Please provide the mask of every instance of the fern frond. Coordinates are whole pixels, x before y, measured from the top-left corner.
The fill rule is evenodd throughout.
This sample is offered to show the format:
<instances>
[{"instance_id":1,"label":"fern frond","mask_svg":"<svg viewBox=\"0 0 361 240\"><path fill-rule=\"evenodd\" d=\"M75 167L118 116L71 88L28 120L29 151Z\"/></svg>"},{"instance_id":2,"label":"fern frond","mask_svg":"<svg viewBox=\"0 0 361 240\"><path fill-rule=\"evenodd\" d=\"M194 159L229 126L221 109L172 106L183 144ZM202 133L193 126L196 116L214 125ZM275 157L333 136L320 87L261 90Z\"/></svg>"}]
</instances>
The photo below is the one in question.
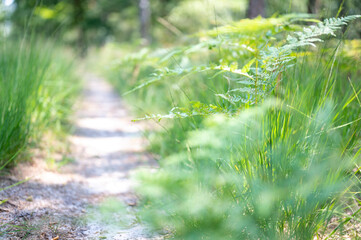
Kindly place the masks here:
<instances>
[{"instance_id":1,"label":"fern frond","mask_svg":"<svg viewBox=\"0 0 361 240\"><path fill-rule=\"evenodd\" d=\"M192 101L191 103L190 101L191 106L190 109L177 107L172 108L169 112L169 113L164 115L160 114L156 114L146 115L145 117L134 120L136 121L147 120L154 119L152 120L157 120L159 121L163 119L187 118L197 116L206 116L211 115L217 113L228 114L227 110L218 106L211 104L208 105L197 101L197 102Z\"/></svg>"},{"instance_id":2,"label":"fern frond","mask_svg":"<svg viewBox=\"0 0 361 240\"><path fill-rule=\"evenodd\" d=\"M305 27L302 32L296 32L293 36L289 35L287 39L288 43L282 47L282 50L290 50L294 49L298 47L306 46L308 45L315 46L314 42L322 42L322 39L318 38L324 35L329 35L336 36L334 33L344 25L351 21L361 17L361 15L351 15L353 16L348 16L340 18L333 18L327 19L323 22L318 23L317 25L313 25L309 27Z\"/></svg>"},{"instance_id":3,"label":"fern frond","mask_svg":"<svg viewBox=\"0 0 361 240\"><path fill-rule=\"evenodd\" d=\"M273 90L276 83L276 80L285 69L292 66L292 61L297 57L292 55L293 51L300 47L309 46L316 46L315 43L324 41L320 37L325 35L329 35L336 36L336 31L340 29L344 25L351 21L361 17L361 15L355 15L339 18L331 18L312 26L303 28L303 32L297 32L287 37L287 43L279 48L275 47L269 47L266 51L262 51L260 55L262 56L260 60L263 64L259 70L258 78L266 80L269 82L269 91ZM282 81L282 79L278 79L278 81Z\"/></svg>"},{"instance_id":4,"label":"fern frond","mask_svg":"<svg viewBox=\"0 0 361 240\"><path fill-rule=\"evenodd\" d=\"M206 40L194 45L163 52L157 56L161 63L168 61L176 56L184 57L204 50L208 51L216 47L218 51L232 52L224 55L232 56L228 59L221 59L220 64L215 64L201 65L187 68L179 66L173 69L163 68L154 74L147 80L130 91L134 91L166 78L172 77L181 77L178 81L191 74L215 71L215 76L222 74L224 78L237 84L224 93L220 93L215 95L237 107L247 104L251 105L260 102L268 96L282 80L282 73L288 68L292 67L295 60L299 55L294 53L300 48L310 46L315 47L317 43L322 42L322 37L327 36L336 36L336 32L343 26L348 24L351 21L361 17L361 15L354 15L345 17L328 19L311 26L305 27L300 31L291 34L283 41L275 41L274 35L284 30L283 24L290 24L294 19L291 17L272 19L243 20L236 24L217 29L217 37ZM181 118L203 115L209 115L218 112L228 112L223 109L217 109L217 111L208 105L203 105L199 108L193 106L189 109L178 108L174 108L166 115L155 115L147 116L142 119ZM243 25L247 23L251 23L259 28L255 32L263 31L268 27L272 28L271 37L258 36L262 39L259 43L254 39L250 41L248 40L253 37L243 38L244 33L251 30ZM240 63L237 57L244 52L248 54L243 67L237 67ZM207 32L204 36L214 36L215 32ZM139 54L141 59L145 54ZM295 18L302 21L302 18ZM258 48L254 47L258 43ZM219 33L223 34L219 37ZM233 34L238 34L237 37Z\"/></svg>"}]
</instances>

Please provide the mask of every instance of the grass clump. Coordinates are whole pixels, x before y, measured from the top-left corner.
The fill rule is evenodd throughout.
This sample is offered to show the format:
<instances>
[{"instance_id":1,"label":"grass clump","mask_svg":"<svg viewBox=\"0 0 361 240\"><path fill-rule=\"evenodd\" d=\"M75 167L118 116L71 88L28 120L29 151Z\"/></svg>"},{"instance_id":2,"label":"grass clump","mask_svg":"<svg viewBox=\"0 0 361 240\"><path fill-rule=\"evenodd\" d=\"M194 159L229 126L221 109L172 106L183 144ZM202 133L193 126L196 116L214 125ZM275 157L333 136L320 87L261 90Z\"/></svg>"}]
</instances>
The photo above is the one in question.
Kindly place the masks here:
<instances>
[{"instance_id":1,"label":"grass clump","mask_svg":"<svg viewBox=\"0 0 361 240\"><path fill-rule=\"evenodd\" d=\"M342 148L337 131L329 131L332 105L326 106L313 115L313 120L303 117L294 116L276 102L269 102L258 108L246 111L236 117L231 119L217 115L207 120L203 130L190 133L188 140L190 152L174 155L164 160L161 171L151 175L147 174L140 176L144 185L139 191L144 197L145 219L161 229L167 227L173 230L177 239L218 239L223 236L227 239L311 239L331 218L334 205L333 196L345 187L348 182L347 170L350 166L351 160L348 156L341 157ZM285 129L276 129L280 125L286 126Z\"/></svg>"},{"instance_id":2,"label":"grass clump","mask_svg":"<svg viewBox=\"0 0 361 240\"><path fill-rule=\"evenodd\" d=\"M140 119L152 119L160 122L165 130L151 135L151 150L159 155L161 168L158 172L140 174L143 218L156 229L167 229L178 239L308 239L330 237L344 234L341 230L346 223L357 224L359 217L359 171L361 115L359 67L351 62L361 62L356 48L348 45L343 49L344 39L336 37L340 28L361 16L329 19L316 24L303 26L306 15L287 15L279 18L245 20L199 34L199 40L189 39L188 45L166 50L145 50L127 57L118 63L122 67L109 73L111 80L121 91L127 93L126 97L138 106L143 115ZM247 21L247 25L256 27L242 28Z\"/></svg>"},{"instance_id":3,"label":"grass clump","mask_svg":"<svg viewBox=\"0 0 361 240\"><path fill-rule=\"evenodd\" d=\"M0 143L0 167L1 169L12 164L18 155L22 153L29 145L30 142L35 143L39 141L43 133L50 130L60 133L64 128L65 124L68 120L72 104L79 88L79 84L74 76L72 64L57 49L54 45L47 43L35 43L35 41L20 41L8 39L4 39L1 43L0 72L0 112L1 116L0 121L1 125L0 132L1 136Z\"/></svg>"}]
</instances>

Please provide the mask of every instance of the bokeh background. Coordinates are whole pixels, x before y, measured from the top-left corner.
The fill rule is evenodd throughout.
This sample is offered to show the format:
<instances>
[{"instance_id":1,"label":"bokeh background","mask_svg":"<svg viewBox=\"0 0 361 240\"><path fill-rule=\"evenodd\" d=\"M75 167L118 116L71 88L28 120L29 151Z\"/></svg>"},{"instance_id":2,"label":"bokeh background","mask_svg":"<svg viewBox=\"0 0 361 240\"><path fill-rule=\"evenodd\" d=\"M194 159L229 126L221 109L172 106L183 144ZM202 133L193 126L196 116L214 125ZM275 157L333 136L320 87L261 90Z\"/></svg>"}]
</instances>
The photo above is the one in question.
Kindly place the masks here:
<instances>
[{"instance_id":1,"label":"bokeh background","mask_svg":"<svg viewBox=\"0 0 361 240\"><path fill-rule=\"evenodd\" d=\"M30 29L37 34L46 38L50 37L76 47L83 55L90 46L101 46L109 42L119 42L130 41L136 44L153 43L168 44L178 40L182 35L195 33L202 30L228 23L232 21L248 17L253 18L259 16L268 17L291 13L310 13L322 19L331 17L358 14L361 10L361 4L359 0L272 0L225 0L219 1L211 0L83 0L3 0L1 6L2 11L0 17L5 33L15 36L22 36L26 30ZM358 25L349 37L360 37L361 31ZM340 5L343 9L338 13Z\"/></svg>"}]
</instances>

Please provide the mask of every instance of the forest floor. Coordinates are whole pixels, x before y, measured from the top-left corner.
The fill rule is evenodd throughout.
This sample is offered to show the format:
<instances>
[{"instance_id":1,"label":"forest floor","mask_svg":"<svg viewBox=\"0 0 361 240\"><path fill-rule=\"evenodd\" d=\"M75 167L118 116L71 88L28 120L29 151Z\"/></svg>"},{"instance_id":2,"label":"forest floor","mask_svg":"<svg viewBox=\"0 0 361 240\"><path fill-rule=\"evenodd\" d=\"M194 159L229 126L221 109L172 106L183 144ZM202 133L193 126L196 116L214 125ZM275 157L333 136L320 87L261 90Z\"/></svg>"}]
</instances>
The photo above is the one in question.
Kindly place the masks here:
<instances>
[{"instance_id":1,"label":"forest floor","mask_svg":"<svg viewBox=\"0 0 361 240\"><path fill-rule=\"evenodd\" d=\"M27 178L27 182L0 192L0 200L8 200L0 206L0 239L146 239L160 239L160 237L151 236L145 227L139 224L134 214L137 198L133 190L136 183L129 177L134 171L140 168L156 168L157 164L145 151L145 141L142 137L143 125L131 122L132 118L121 100L110 85L103 80L92 75L86 75L84 93L78 104L75 119L75 130L70 139L73 162L66 165L57 170L50 169L43 159L41 151L34 155L34 161L20 164L13 170L10 175L1 177L0 189Z\"/></svg>"}]
</instances>

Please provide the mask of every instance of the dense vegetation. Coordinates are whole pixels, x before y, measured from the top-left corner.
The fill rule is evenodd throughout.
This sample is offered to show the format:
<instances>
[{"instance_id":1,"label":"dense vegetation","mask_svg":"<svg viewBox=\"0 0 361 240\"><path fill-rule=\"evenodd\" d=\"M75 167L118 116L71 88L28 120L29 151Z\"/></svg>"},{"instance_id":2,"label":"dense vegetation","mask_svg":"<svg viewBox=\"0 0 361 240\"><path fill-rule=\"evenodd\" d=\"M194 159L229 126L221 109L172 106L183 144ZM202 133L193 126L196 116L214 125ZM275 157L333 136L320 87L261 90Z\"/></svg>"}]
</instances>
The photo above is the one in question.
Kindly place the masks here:
<instances>
[{"instance_id":1,"label":"dense vegetation","mask_svg":"<svg viewBox=\"0 0 361 240\"><path fill-rule=\"evenodd\" d=\"M150 174L146 172L138 176L141 182L138 193L143 197L142 208L142 217L156 229L170 232L180 239L311 239L316 235L323 237L344 234L342 229L357 225L359 218L359 177L361 113L359 68L353 67L360 63L359 40L344 40L340 29L360 16L328 19L315 25L307 23L317 21L305 15L286 15L267 19L242 20L208 31L199 33L184 45L169 49L145 49L118 60L108 73L110 79L143 116L139 119L154 119L163 129L149 135L151 142L150 150L158 155L161 168L157 173Z\"/></svg>"},{"instance_id":2,"label":"dense vegetation","mask_svg":"<svg viewBox=\"0 0 361 240\"><path fill-rule=\"evenodd\" d=\"M21 41L5 38L1 38L0 77L0 98L1 126L0 131L1 135L0 142L0 169L11 165L24 150L40 141L44 133L50 130L54 133L61 134L65 129L64 127L69 119L70 110L79 88L79 81L77 81L72 70L72 65L65 56L64 57L54 44L43 42L36 43L26 38Z\"/></svg>"},{"instance_id":3,"label":"dense vegetation","mask_svg":"<svg viewBox=\"0 0 361 240\"><path fill-rule=\"evenodd\" d=\"M361 77L360 5L358 0L306 0L302 1L258 0L241 1L235 0L156 0L152 1L110 0L57 0L37 1L9 0L10 4L0 3L0 45L0 170L15 165L17 160L23 160L27 149L41 145L45 132L60 133L66 129L73 103L79 89L79 82L74 74L75 67L64 49L70 49L83 58L90 52L91 64L97 66L132 107L139 121L154 121L154 130L146 133L150 143L149 150L159 162L160 169L155 172L138 172L138 192L141 199L139 210L140 219L162 234L167 234L177 239L302 239L359 237L360 229L361 100ZM252 3L260 3L259 17L249 20Z\"/></svg>"}]
</instances>

